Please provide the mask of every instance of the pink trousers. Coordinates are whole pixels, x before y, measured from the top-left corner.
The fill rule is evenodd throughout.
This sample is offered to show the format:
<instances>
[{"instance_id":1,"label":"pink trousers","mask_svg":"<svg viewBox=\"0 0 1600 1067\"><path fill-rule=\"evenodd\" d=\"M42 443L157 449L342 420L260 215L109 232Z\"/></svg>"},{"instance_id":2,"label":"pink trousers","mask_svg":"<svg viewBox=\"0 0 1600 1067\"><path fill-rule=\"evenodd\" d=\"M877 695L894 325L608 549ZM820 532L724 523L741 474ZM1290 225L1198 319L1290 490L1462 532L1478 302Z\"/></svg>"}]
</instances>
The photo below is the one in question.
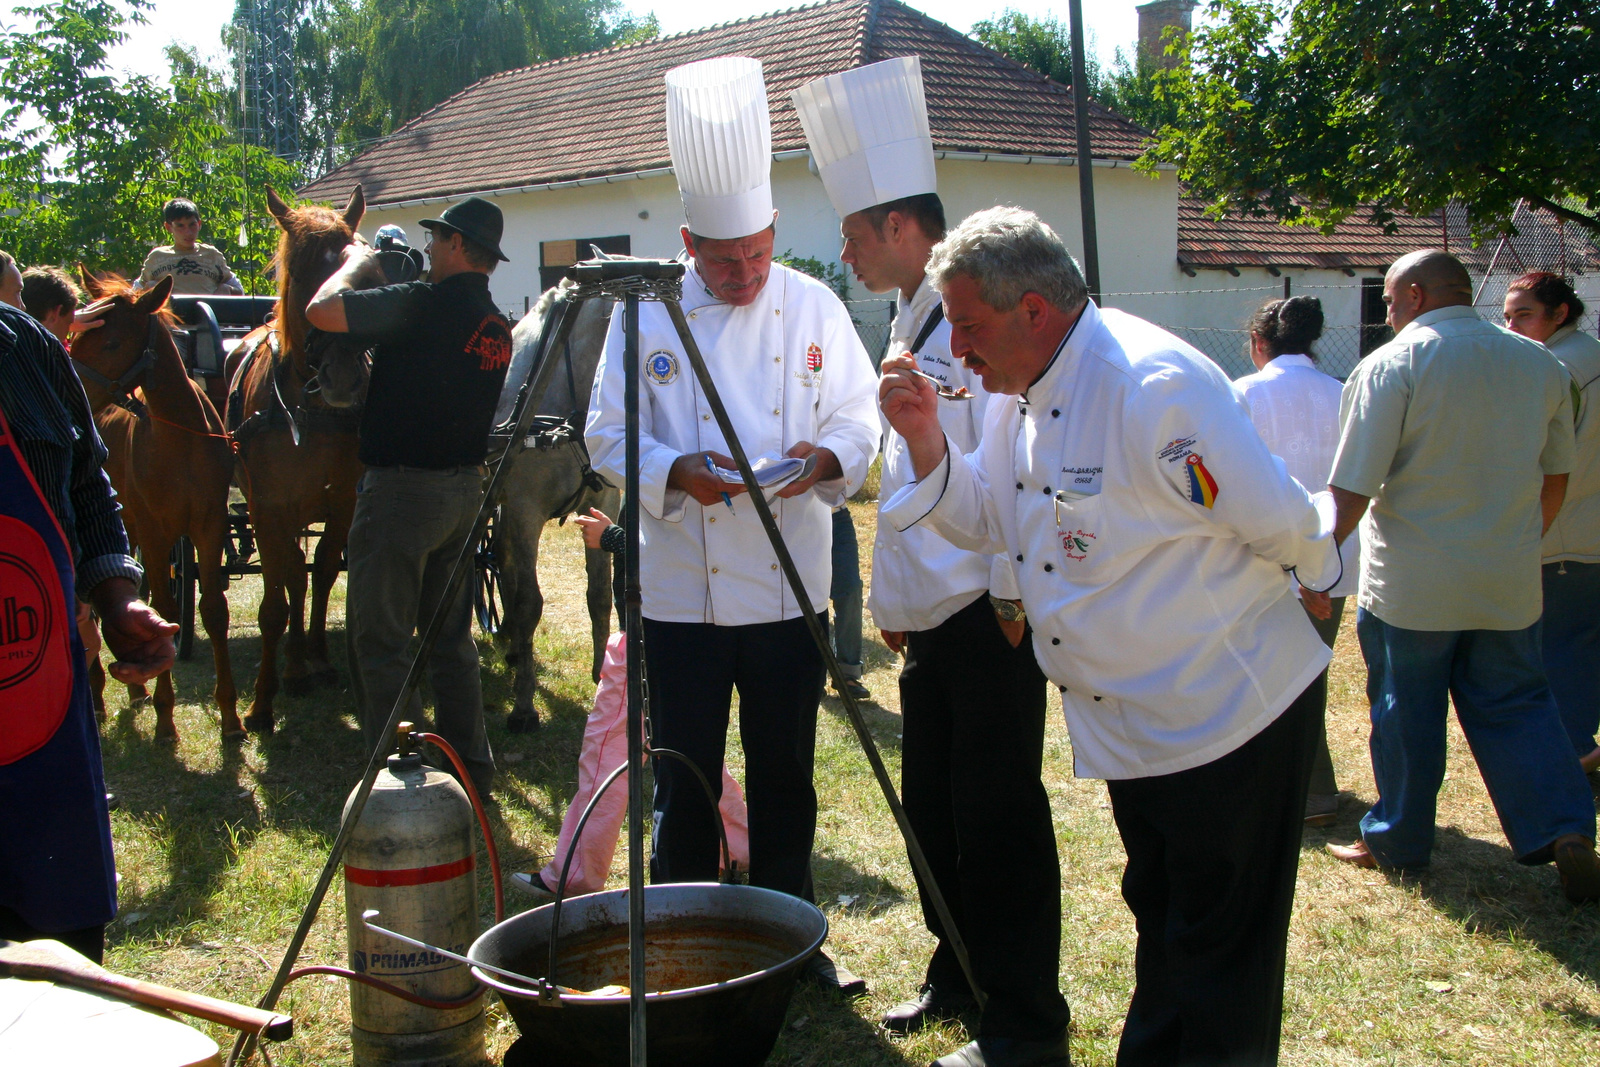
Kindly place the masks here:
<instances>
[{"instance_id":1,"label":"pink trousers","mask_svg":"<svg viewBox=\"0 0 1600 1067\"><path fill-rule=\"evenodd\" d=\"M586 894L604 889L626 811L628 775L624 773L600 798L575 848L572 839L584 810L607 775L627 761L626 726L627 665L625 633L614 633L607 643L593 709L588 717L579 758L579 785L564 817L553 858L540 874L547 887L556 888L569 852L573 853L565 895ZM732 859L743 871L749 870L748 816L741 788L723 765L720 810Z\"/></svg>"}]
</instances>

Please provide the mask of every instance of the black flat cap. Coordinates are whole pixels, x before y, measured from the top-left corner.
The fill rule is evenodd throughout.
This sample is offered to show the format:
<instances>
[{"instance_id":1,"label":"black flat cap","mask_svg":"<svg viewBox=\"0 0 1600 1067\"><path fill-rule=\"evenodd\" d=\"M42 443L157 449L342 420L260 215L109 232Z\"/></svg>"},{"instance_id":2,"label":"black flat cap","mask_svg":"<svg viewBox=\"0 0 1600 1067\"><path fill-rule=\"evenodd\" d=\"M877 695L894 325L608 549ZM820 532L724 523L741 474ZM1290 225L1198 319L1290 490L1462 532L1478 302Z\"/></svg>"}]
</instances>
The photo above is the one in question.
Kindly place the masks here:
<instances>
[{"instance_id":1,"label":"black flat cap","mask_svg":"<svg viewBox=\"0 0 1600 1067\"><path fill-rule=\"evenodd\" d=\"M444 227L458 231L475 243L492 252L499 261L510 262L509 258L501 252L499 244L503 231L503 214L498 206L481 197L471 196L446 209L438 219L422 219L419 224L427 228Z\"/></svg>"}]
</instances>

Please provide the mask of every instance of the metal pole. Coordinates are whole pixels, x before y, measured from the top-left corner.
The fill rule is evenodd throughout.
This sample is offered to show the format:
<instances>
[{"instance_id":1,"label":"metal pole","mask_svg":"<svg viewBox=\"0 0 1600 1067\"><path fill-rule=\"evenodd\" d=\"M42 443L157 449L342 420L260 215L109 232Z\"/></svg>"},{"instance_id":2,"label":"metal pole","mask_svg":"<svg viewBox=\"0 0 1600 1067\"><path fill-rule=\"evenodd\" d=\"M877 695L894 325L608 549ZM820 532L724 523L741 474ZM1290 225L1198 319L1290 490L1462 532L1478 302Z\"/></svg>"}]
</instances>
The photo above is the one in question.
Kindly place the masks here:
<instances>
[{"instance_id":1,"label":"metal pole","mask_svg":"<svg viewBox=\"0 0 1600 1067\"><path fill-rule=\"evenodd\" d=\"M644 853L643 836L643 652L641 628L639 469L640 465L639 424L639 298L632 290L625 295L624 312L625 495L622 514L627 537L624 585L624 628L626 636L627 700L626 712L629 777L628 794L629 885L630 1061L633 1067L644 1067L647 1061L645 941Z\"/></svg>"},{"instance_id":2,"label":"metal pole","mask_svg":"<svg viewBox=\"0 0 1600 1067\"><path fill-rule=\"evenodd\" d=\"M1089 124L1089 99L1087 90L1083 20L1080 0L1069 0L1069 14L1071 39L1072 87L1083 243L1083 264L1090 297L1098 303L1102 297L1098 255L1096 217L1094 199L1092 157Z\"/></svg>"},{"instance_id":3,"label":"metal pole","mask_svg":"<svg viewBox=\"0 0 1600 1067\"><path fill-rule=\"evenodd\" d=\"M907 816L859 706L849 692L842 671L761 488L755 476L680 306L676 299L663 302L729 451L741 472L748 494L773 548L778 564L795 596L812 637L840 695L866 757L907 846L908 854L941 922L946 939L957 958L981 1011L987 998L977 980L967 949L941 890Z\"/></svg>"}]
</instances>

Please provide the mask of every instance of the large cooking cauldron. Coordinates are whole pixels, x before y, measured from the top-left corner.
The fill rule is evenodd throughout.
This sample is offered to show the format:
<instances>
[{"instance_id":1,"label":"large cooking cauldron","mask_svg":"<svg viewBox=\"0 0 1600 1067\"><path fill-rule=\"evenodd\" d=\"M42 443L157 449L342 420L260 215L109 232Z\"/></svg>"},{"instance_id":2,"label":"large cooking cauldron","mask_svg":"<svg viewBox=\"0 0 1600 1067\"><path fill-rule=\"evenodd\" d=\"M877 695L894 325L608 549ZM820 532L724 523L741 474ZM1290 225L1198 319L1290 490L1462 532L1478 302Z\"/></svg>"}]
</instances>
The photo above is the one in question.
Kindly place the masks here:
<instances>
[{"instance_id":1,"label":"large cooking cauldron","mask_svg":"<svg viewBox=\"0 0 1600 1067\"><path fill-rule=\"evenodd\" d=\"M800 966L823 944L828 924L820 910L804 900L771 890L745 886L694 883L647 886L645 890L648 1061L652 1067L734 1067L764 1063L782 1026ZM625 993L602 996L561 995L561 1007L545 1006L496 975L475 967L475 977L497 991L526 1039L547 1067L626 1067L629 1062L629 996ZM563 901L555 980L559 986L582 991L627 984L629 971L627 892L615 889ZM545 905L494 925L471 945L469 958L534 977L546 975L552 905Z\"/></svg>"}]
</instances>

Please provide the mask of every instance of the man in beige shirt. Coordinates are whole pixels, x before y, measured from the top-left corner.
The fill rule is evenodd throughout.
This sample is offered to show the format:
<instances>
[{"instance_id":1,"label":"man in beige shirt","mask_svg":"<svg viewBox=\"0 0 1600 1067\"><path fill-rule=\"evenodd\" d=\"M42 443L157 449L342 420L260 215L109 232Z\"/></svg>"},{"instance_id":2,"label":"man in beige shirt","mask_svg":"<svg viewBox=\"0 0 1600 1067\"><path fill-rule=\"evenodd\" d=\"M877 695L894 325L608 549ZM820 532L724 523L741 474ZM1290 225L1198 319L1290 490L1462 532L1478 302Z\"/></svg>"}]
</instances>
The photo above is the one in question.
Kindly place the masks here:
<instances>
[{"instance_id":1,"label":"man in beige shirt","mask_svg":"<svg viewBox=\"0 0 1600 1067\"><path fill-rule=\"evenodd\" d=\"M1451 697L1510 844L1522 864L1557 863L1565 893L1575 904L1600 899L1600 862L1594 854L1595 816L1589 790L1561 724L1544 672L1540 653L1541 537L1559 510L1574 457L1573 416L1565 372L1544 347L1484 321L1473 311L1471 277L1448 253L1420 250L1397 261L1386 275L1384 297L1396 338L1364 360L1345 385L1341 407L1341 441L1329 481L1338 505L1337 538L1348 537L1362 518L1363 562L1357 629L1369 673L1373 766L1380 799L1361 821L1362 839L1350 847L1329 845L1334 856L1360 866L1411 869L1427 867L1433 844L1437 795L1445 770L1447 697Z\"/></svg>"},{"instance_id":2,"label":"man in beige shirt","mask_svg":"<svg viewBox=\"0 0 1600 1067\"><path fill-rule=\"evenodd\" d=\"M173 239L172 245L154 247L144 262L137 286L142 289L149 288L168 275L173 278L172 293L192 295L243 295L242 285L230 269L222 252L214 246L197 242L202 224L196 204L186 199L171 199L163 208L163 227Z\"/></svg>"}]
</instances>

